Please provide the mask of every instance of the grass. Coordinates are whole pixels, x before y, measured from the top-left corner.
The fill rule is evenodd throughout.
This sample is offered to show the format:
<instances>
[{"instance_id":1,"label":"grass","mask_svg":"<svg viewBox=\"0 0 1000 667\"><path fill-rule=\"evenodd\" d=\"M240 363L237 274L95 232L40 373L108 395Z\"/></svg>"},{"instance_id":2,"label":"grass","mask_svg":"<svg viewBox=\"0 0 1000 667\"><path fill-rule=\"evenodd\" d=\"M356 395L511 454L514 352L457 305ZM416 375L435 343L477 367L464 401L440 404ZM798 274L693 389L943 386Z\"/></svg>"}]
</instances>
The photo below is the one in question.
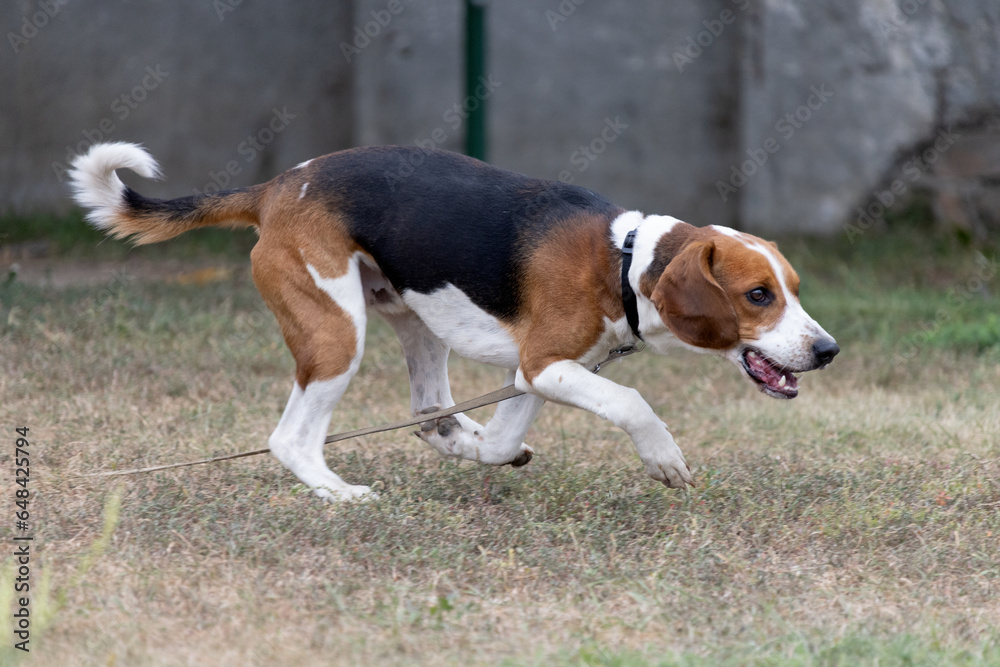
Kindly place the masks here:
<instances>
[{"instance_id":1,"label":"grass","mask_svg":"<svg viewBox=\"0 0 1000 667\"><path fill-rule=\"evenodd\" d=\"M942 236L915 237L892 233L848 242L783 241L782 246L802 275L804 305L839 341L844 352L828 370L803 376L798 399L779 403L758 393L723 361L682 353L664 358L633 357L603 372L640 391L670 425L700 484L688 492L668 490L647 479L627 437L591 414L548 404L528 437L538 455L518 471L441 459L405 431L330 446L326 458L346 480L380 487L377 503L324 506L270 457L103 482L75 479L81 472L170 462L261 447L276 423L291 386L292 361L242 266L221 280L197 286L135 280L61 289L10 282L0 287L0 423L10 437L0 467L12 472L13 428L31 427L34 547L32 576L50 583L50 614L33 632L30 665L316 664L611 665L1000 665L1000 407L1000 349L995 326L1000 276L977 277L996 252ZM404 417L408 407L405 366L388 327L370 323L368 353L330 428L342 430ZM500 371L453 359L454 395L473 397L499 386ZM104 507L121 493L120 508L110 536ZM1 538L9 544L12 517L0 525ZM5 641L0 661L20 660Z\"/></svg>"},{"instance_id":2,"label":"grass","mask_svg":"<svg viewBox=\"0 0 1000 667\"><path fill-rule=\"evenodd\" d=\"M67 259L88 259L121 260L129 256L135 258L155 258L230 257L246 257L255 242L255 233L249 228L244 230L200 229L159 245L133 248L105 237L105 235L86 224L81 211L77 210L67 215L48 214L27 216L0 213L0 250L6 245L12 246L41 241L45 244L44 254Z\"/></svg>"}]
</instances>

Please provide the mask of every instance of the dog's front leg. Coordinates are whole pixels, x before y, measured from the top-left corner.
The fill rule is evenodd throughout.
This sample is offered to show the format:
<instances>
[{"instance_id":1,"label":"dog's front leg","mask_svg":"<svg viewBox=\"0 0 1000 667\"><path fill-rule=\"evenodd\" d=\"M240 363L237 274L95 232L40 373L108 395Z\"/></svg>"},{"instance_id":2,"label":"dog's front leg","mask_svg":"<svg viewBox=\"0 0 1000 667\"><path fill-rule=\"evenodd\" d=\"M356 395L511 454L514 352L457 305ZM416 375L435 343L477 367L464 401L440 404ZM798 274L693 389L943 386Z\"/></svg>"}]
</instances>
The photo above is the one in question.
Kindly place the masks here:
<instances>
[{"instance_id":1,"label":"dog's front leg","mask_svg":"<svg viewBox=\"0 0 1000 667\"><path fill-rule=\"evenodd\" d=\"M547 365L529 381L525 376L522 369L518 370L515 383L518 389L538 395L547 400L582 408L610 421L625 431L631 438L650 476L671 488L682 488L688 484L693 485L693 478L683 455L663 421L658 417L635 389L624 387L591 372L575 361L559 360Z\"/></svg>"}]
</instances>

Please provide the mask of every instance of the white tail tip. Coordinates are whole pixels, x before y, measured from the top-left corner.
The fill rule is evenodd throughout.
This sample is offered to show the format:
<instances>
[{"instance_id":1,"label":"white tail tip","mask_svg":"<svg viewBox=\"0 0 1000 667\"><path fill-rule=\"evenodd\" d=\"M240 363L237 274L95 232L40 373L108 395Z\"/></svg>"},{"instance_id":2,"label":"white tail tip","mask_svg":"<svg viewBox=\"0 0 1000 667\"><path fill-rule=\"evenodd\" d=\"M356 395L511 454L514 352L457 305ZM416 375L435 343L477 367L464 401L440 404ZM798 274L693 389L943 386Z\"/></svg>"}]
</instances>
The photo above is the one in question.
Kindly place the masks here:
<instances>
[{"instance_id":1,"label":"white tail tip","mask_svg":"<svg viewBox=\"0 0 1000 667\"><path fill-rule=\"evenodd\" d=\"M79 205L88 210L87 220L99 229L107 229L111 227L115 215L121 211L125 186L115 173L116 169L127 168L146 178L161 178L161 173L158 164L146 150L137 144L119 142L93 145L86 154L78 156L73 160L70 175L74 199Z\"/></svg>"}]
</instances>

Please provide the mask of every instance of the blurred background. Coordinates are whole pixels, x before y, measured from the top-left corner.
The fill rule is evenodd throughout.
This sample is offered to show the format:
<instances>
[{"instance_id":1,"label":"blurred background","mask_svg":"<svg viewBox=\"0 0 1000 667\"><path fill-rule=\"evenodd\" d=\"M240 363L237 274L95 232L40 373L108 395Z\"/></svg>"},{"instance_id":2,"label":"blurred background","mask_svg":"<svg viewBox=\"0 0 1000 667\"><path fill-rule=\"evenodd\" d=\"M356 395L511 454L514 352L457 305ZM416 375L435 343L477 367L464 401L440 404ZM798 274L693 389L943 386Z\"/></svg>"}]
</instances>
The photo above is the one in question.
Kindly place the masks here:
<instances>
[{"instance_id":1,"label":"blurred background","mask_svg":"<svg viewBox=\"0 0 1000 667\"><path fill-rule=\"evenodd\" d=\"M697 225L720 223L759 233L861 234L908 210L981 240L1000 229L1000 5L993 0L511 0L483 4L483 37L472 37L486 56L466 86L467 3L462 0L373 0L273 3L252 0L148 1L40 0L11 3L0 19L5 43L0 48L0 210L9 232L26 216L70 211L65 174L72 156L101 141L142 142L161 163L168 180L140 186L145 194L173 197L260 182L310 157L356 145L415 143L462 151L475 113L486 112L483 142L489 162L538 177L567 180L597 190L625 207L680 217Z\"/></svg>"}]
</instances>

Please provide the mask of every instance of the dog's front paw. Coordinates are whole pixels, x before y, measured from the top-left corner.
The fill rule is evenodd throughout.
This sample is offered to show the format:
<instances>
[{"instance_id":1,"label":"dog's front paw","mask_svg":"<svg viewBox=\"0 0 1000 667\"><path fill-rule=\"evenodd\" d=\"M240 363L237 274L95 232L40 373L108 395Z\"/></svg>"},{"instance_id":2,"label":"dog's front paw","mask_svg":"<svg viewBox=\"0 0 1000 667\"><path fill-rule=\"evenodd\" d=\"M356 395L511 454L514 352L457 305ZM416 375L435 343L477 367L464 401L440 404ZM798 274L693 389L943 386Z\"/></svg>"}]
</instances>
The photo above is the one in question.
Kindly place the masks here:
<instances>
[{"instance_id":1,"label":"dog's front paw","mask_svg":"<svg viewBox=\"0 0 1000 667\"><path fill-rule=\"evenodd\" d=\"M509 463L513 467L522 467L531 461L534 453L533 449L529 446L522 443L520 453Z\"/></svg>"},{"instance_id":2,"label":"dog's front paw","mask_svg":"<svg viewBox=\"0 0 1000 667\"><path fill-rule=\"evenodd\" d=\"M651 460L644 461L648 475L670 488L684 488L688 485L694 486L694 480L689 466L679 448L674 445L673 451L667 452L664 456Z\"/></svg>"}]
</instances>

